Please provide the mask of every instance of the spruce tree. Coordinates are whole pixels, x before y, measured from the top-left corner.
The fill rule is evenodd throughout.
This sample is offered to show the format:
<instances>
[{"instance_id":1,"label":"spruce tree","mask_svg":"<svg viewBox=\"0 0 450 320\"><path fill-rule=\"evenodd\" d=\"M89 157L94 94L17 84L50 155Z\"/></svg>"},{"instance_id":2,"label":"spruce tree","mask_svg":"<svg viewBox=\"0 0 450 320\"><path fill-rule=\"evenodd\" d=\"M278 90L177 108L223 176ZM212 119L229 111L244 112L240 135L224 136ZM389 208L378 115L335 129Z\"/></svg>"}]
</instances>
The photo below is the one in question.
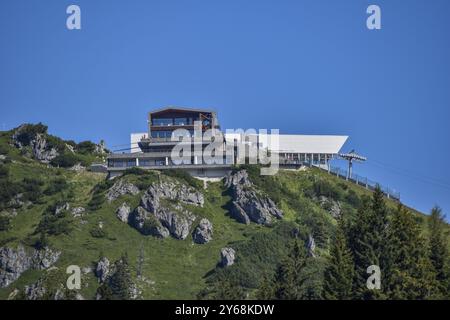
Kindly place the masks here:
<instances>
[{"instance_id":1,"label":"spruce tree","mask_svg":"<svg viewBox=\"0 0 450 320\"><path fill-rule=\"evenodd\" d=\"M130 290L132 285L132 281L129 269L128 259L126 255L123 255L122 258L115 263L115 272L111 277L109 281L109 286L113 294L114 299L121 300L126 300L130 299Z\"/></svg>"},{"instance_id":2,"label":"spruce tree","mask_svg":"<svg viewBox=\"0 0 450 320\"><path fill-rule=\"evenodd\" d=\"M264 273L264 274L259 287L256 293L256 299L261 300L271 300L275 299L275 284L273 275L266 273Z\"/></svg>"},{"instance_id":3,"label":"spruce tree","mask_svg":"<svg viewBox=\"0 0 450 320\"><path fill-rule=\"evenodd\" d=\"M445 224L445 217L442 213L442 209L436 206L432 209L428 225L430 237L429 236L430 248L430 259L433 266L438 284L438 289L441 297L448 299L450 294L449 290L449 274L447 241L447 237L444 230Z\"/></svg>"},{"instance_id":4,"label":"spruce tree","mask_svg":"<svg viewBox=\"0 0 450 320\"><path fill-rule=\"evenodd\" d=\"M358 299L382 299L385 297L383 293L384 290L368 289L366 284L368 279L367 268L372 265L380 266L383 287L384 277L389 274L391 249L386 240L388 233L389 212L386 206L381 189L377 186L370 201L364 201L363 205L359 208L358 213L349 235L349 246L353 256L355 267L355 275L353 283L353 298Z\"/></svg>"},{"instance_id":5,"label":"spruce tree","mask_svg":"<svg viewBox=\"0 0 450 320\"><path fill-rule=\"evenodd\" d=\"M342 216L339 219L334 241L331 248L329 265L325 271L324 278L324 291L323 295L325 299L332 300L347 300L352 298L352 286L354 274L354 267L351 253L347 245L347 241L345 231L344 220Z\"/></svg>"},{"instance_id":6,"label":"spruce tree","mask_svg":"<svg viewBox=\"0 0 450 320\"><path fill-rule=\"evenodd\" d=\"M305 247L299 244L299 240L294 240L294 243L288 255L278 267L275 278L277 287L275 292L275 296L277 299L288 300L300 300L306 297L305 296L303 285L308 277L305 273L305 269L307 261L307 257Z\"/></svg>"},{"instance_id":7,"label":"spruce tree","mask_svg":"<svg viewBox=\"0 0 450 320\"><path fill-rule=\"evenodd\" d=\"M429 256L425 241L421 235L421 230L412 213L400 204L393 217L388 240L392 245L393 253L392 251L391 273L387 287L387 292L390 299L406 299L410 300L419 299L425 299L434 297L436 285L435 276Z\"/></svg>"}]
</instances>

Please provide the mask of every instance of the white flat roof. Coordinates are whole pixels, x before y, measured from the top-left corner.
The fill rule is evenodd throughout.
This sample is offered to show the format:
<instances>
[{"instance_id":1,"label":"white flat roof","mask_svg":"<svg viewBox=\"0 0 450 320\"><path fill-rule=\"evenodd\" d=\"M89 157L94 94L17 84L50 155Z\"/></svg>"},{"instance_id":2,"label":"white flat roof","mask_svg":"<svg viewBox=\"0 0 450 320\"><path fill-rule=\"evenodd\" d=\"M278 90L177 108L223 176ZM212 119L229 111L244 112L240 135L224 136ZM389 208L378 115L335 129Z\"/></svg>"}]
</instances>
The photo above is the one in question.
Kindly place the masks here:
<instances>
[{"instance_id":1,"label":"white flat roof","mask_svg":"<svg viewBox=\"0 0 450 320\"><path fill-rule=\"evenodd\" d=\"M268 138L269 135L260 135L259 141L262 145L262 147L268 147L270 151L281 153L305 153L309 154L313 153L330 154L338 154L348 138L348 136L328 135L288 135L280 134L278 137L278 144L274 141L271 142ZM142 137L147 137L147 133L131 133L131 142L132 152L139 152L138 143ZM226 140L233 140L235 139L240 140L240 135L235 133L230 134L225 134Z\"/></svg>"}]
</instances>

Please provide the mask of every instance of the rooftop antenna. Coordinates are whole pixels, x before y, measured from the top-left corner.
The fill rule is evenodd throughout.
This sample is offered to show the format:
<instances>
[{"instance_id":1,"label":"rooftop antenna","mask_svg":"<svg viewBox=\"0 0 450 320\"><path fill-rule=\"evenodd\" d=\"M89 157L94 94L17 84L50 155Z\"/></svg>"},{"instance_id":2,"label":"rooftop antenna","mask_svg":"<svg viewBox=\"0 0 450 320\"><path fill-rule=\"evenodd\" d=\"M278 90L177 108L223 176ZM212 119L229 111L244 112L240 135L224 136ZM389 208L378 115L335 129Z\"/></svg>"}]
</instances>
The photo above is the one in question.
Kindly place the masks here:
<instances>
[{"instance_id":1,"label":"rooftop antenna","mask_svg":"<svg viewBox=\"0 0 450 320\"><path fill-rule=\"evenodd\" d=\"M352 175L352 171L353 161L359 162L363 162L367 160L367 158L356 153L354 149L347 153L343 154L339 154L339 157L343 159L348 161L348 166L347 181Z\"/></svg>"}]
</instances>

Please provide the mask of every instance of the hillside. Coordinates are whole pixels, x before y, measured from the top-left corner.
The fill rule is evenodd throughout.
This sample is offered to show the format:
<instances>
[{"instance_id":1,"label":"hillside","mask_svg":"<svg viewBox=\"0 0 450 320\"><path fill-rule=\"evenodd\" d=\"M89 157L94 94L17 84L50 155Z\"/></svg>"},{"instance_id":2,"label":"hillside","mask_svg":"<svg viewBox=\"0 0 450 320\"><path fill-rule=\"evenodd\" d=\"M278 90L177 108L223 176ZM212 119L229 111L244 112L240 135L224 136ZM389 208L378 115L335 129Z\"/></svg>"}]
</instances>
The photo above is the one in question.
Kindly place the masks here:
<instances>
[{"instance_id":1,"label":"hillside","mask_svg":"<svg viewBox=\"0 0 450 320\"><path fill-rule=\"evenodd\" d=\"M0 299L87 299L123 297L113 290L123 282L130 288L125 294L128 298L143 299L251 298L260 297L264 282L290 254L293 242L301 243L305 250L305 273L309 274L300 291L303 298L318 299L323 298L324 271L329 267L339 217L345 214L347 223L354 224L358 221L358 213L373 196L372 192L312 168L295 171L280 171L276 176L262 177L255 165L236 168L231 176L221 181L204 183L179 171L146 171L131 169L124 176L110 181L104 174L90 172L86 168L91 162L101 160L107 152L102 145L86 142L65 141L47 134L47 128L41 124L23 126L0 135ZM68 265L78 265L82 271L81 289L72 291L65 288ZM424 238L429 239L428 217L421 213L410 210ZM388 212L395 216L398 204L385 198ZM445 224L446 242L450 228Z\"/></svg>"}]
</instances>

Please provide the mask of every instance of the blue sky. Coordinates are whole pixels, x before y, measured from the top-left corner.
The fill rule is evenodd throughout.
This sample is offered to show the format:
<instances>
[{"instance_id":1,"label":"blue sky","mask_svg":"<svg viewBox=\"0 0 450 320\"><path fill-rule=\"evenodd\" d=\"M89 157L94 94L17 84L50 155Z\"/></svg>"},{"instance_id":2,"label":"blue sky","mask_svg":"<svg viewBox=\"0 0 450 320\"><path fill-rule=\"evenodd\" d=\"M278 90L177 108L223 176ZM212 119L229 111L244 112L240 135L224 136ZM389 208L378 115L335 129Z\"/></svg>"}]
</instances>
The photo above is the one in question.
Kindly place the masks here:
<instances>
[{"instance_id":1,"label":"blue sky","mask_svg":"<svg viewBox=\"0 0 450 320\"><path fill-rule=\"evenodd\" d=\"M104 138L109 146L129 143L129 132L145 131L147 111L166 105L216 108L223 128L279 128L282 133L325 134L343 134L351 136L343 151L354 148L369 158L369 162L355 167L355 172L401 192L403 202L426 212L437 203L448 213L450 209L450 170L446 170L449 157L450 117L450 1L314 0L305 1L229 0L68 1L1 0L0 16L0 129L8 129L25 122L42 122L48 125L51 133L67 139L99 141ZM380 5L382 12L382 31L369 31L366 27L366 9L370 3ZM66 27L66 8L71 4L80 5L82 14L82 30L69 31Z\"/></svg>"}]
</instances>

